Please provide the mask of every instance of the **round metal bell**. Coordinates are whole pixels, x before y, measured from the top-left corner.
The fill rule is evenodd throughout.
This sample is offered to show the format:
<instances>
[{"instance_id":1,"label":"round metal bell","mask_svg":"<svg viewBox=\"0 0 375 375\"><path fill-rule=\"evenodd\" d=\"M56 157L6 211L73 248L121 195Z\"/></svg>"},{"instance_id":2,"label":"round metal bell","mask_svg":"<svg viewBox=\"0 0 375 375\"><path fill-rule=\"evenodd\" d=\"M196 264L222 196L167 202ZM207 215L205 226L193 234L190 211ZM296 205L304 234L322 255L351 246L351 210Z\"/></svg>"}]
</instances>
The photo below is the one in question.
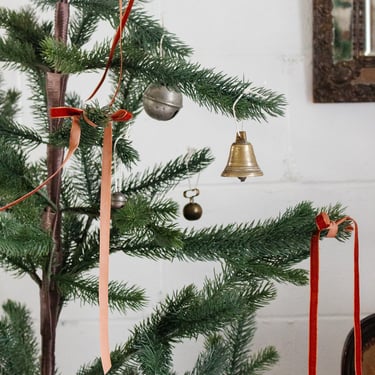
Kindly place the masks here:
<instances>
[{"instance_id":1,"label":"round metal bell","mask_svg":"<svg viewBox=\"0 0 375 375\"><path fill-rule=\"evenodd\" d=\"M126 197L123 193L119 192L114 192L116 193L112 193L111 198L111 207L114 209L118 209L123 208L126 202Z\"/></svg>"},{"instance_id":2,"label":"round metal bell","mask_svg":"<svg viewBox=\"0 0 375 375\"><path fill-rule=\"evenodd\" d=\"M183 98L181 93L162 85L152 84L148 86L143 95L143 106L147 114L152 118L162 121L167 121L175 117L183 105Z\"/></svg>"},{"instance_id":3,"label":"round metal bell","mask_svg":"<svg viewBox=\"0 0 375 375\"><path fill-rule=\"evenodd\" d=\"M203 213L202 207L197 203L193 201L185 205L183 209L183 214L185 218L186 219L190 221L197 220L202 216L202 211Z\"/></svg>"},{"instance_id":4,"label":"round metal bell","mask_svg":"<svg viewBox=\"0 0 375 375\"><path fill-rule=\"evenodd\" d=\"M198 196L200 193L199 189L195 188L184 191L183 195L184 197L189 199L189 203L184 206L183 211L184 218L191 221L200 219L200 216L201 218L203 212L202 208L198 203L194 202L194 197Z\"/></svg>"}]
</instances>

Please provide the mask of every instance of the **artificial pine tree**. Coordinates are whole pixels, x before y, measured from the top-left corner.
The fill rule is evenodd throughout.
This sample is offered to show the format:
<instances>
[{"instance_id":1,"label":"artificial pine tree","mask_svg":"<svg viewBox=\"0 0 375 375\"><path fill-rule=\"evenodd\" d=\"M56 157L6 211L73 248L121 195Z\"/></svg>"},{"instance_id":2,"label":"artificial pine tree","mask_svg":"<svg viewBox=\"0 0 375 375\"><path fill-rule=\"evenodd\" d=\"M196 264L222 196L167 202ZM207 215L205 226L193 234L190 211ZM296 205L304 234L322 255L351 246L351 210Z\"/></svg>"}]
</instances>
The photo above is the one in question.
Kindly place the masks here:
<instances>
[{"instance_id":1,"label":"artificial pine tree","mask_svg":"<svg viewBox=\"0 0 375 375\"><path fill-rule=\"evenodd\" d=\"M82 140L70 164L43 189L21 203L0 214L0 266L18 276L29 276L40 292L41 344L35 338L29 313L24 306L9 300L3 306L3 316L0 322L0 374L33 374L52 375L56 373L55 356L56 327L63 307L70 301L77 299L90 304L98 304L98 280L89 273L98 266L99 233L98 229L101 163L104 124L108 115L108 108L100 108L96 102L84 105L79 94L66 91L68 76L105 68L110 46L109 40L99 41L90 49L84 49L102 20L115 27L119 24L117 1L70 0L32 0L30 6L17 11L0 8L0 24L5 32L0 40L0 60L7 66L25 73L32 91L33 121L24 125L16 121L18 93L11 89L0 91L0 202L2 206L33 189L60 167L69 138L70 121L49 118L49 107L67 106L84 108L88 118L99 126L95 129L81 119ZM184 229L177 226L178 206L165 195L180 182L203 170L213 159L208 149L202 149L190 155L183 155L162 166L158 165L139 174L130 174L120 182L120 192L126 196L126 205L112 212L110 252L157 260L218 261L222 269L200 289L190 284L166 298L145 321L135 326L129 338L111 353L112 367L109 374L173 374L172 348L183 339L203 336L206 342L194 368L185 375L212 374L260 374L277 361L277 353L271 346L257 353L250 353L249 346L254 335L256 310L275 298L275 282L307 283L306 271L292 267L309 256L309 240L315 229L315 217L318 211L305 201L273 220L212 227L200 230ZM116 161L130 170L137 163L138 155L126 133L142 109L142 95L149 83L159 83L178 90L207 109L231 116L233 103L247 89L237 104L237 118L261 120L269 116L283 115L284 97L262 88L249 88L250 83L189 62L190 48L145 13L140 2L132 10L122 41L124 68L120 90L113 105L114 109L125 108L133 113L133 121L113 125L114 139L118 140L116 147ZM146 291L121 281L111 281L109 285L109 308L126 313L130 309L141 309L146 301ZM76 375L103 374L100 359L78 369ZM120 71L120 57L117 49L109 71L115 87ZM39 146L46 147L47 157L32 163L29 154ZM55 21L40 21L38 13L57 9ZM337 206L327 209L333 219L342 215L341 208ZM60 9L75 8L70 17ZM158 52L163 37L163 56Z\"/></svg>"}]
</instances>

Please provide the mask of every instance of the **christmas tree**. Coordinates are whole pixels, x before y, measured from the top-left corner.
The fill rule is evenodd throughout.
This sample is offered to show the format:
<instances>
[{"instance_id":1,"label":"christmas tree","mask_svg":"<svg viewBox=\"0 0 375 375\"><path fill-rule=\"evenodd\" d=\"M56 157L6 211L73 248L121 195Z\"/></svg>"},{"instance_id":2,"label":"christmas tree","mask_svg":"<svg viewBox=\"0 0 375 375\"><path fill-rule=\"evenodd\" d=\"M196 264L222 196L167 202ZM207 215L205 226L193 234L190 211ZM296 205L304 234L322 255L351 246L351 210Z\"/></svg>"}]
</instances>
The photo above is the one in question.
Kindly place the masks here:
<instances>
[{"instance_id":1,"label":"christmas tree","mask_svg":"<svg viewBox=\"0 0 375 375\"><path fill-rule=\"evenodd\" d=\"M209 110L231 117L235 101L237 119L263 120L270 116L282 116L285 104L284 97L237 77L232 77L189 61L192 50L145 12L140 3L132 9L118 48L114 52L109 71L114 93L120 84L111 106L101 106L94 100L85 103L79 94L67 90L68 76L105 69L111 49L111 41L101 40L88 47L100 22L106 21L116 29L120 23L118 3L114 1L70 0L72 1L33 0L30 6L17 11L0 8L0 23L4 33L0 40L0 59L7 67L25 72L32 92L33 121L27 125L16 121L19 93L11 89L0 91L0 201L1 207L33 190L50 176L57 173L50 183L24 201L0 213L0 266L15 275L30 277L40 291L41 341L39 346L27 307L11 300L5 302L0 323L0 374L56 374L55 351L56 329L62 309L69 301L78 300L93 305L98 304L98 278L91 273L99 264L100 233L99 229L102 163L101 158L106 124L111 113L125 108L134 115L127 123L113 121L113 142L114 164L130 171L138 161L138 154L126 134L143 108L142 95L151 83L178 91ZM118 192L126 201L113 208L111 214L110 252L155 260L216 261L221 266L213 278L207 278L201 289L192 284L174 292L155 308L151 316L135 326L128 338L111 352L111 374L173 374L173 347L182 340L204 337L205 343L193 369L185 374L260 374L276 362L278 357L272 345L256 353L250 352L249 345L254 337L256 311L275 297L277 281L301 285L307 282L306 271L293 267L309 255L310 238L315 229L315 217L320 210L305 201L275 219L213 227L197 230L180 228L176 223L179 206L165 195L179 183L197 174L210 164L213 158L208 149L202 149L138 173L130 173L118 182ZM109 307L124 313L144 308L148 292L125 282L111 280L108 286ZM67 167L59 172L70 138L72 125L70 119L52 118L50 109L58 107L83 109L78 124L82 133L79 146ZM103 374L101 362L98 358L77 370L78 375ZM46 147L46 157L32 163L30 156L36 147ZM340 205L326 209L333 220L342 215ZM55 11L54 21L40 19L38 13ZM341 230L339 238L347 235Z\"/></svg>"}]
</instances>

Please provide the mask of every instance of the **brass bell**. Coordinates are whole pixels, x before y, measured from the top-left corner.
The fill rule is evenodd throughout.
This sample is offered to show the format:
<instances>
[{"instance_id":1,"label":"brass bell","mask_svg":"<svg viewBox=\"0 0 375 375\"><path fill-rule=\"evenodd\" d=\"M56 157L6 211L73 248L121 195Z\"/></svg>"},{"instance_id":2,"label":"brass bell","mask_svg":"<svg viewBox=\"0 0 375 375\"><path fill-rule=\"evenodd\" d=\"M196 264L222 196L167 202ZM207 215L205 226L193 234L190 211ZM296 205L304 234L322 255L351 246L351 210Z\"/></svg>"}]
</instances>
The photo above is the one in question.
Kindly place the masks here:
<instances>
[{"instance_id":1,"label":"brass bell","mask_svg":"<svg viewBox=\"0 0 375 375\"><path fill-rule=\"evenodd\" d=\"M245 181L247 177L263 176L263 173L257 163L257 162L252 145L247 141L246 132L244 131L238 131L236 137L236 141L231 146L230 152L227 164L221 176L226 177L238 177L241 182Z\"/></svg>"}]
</instances>

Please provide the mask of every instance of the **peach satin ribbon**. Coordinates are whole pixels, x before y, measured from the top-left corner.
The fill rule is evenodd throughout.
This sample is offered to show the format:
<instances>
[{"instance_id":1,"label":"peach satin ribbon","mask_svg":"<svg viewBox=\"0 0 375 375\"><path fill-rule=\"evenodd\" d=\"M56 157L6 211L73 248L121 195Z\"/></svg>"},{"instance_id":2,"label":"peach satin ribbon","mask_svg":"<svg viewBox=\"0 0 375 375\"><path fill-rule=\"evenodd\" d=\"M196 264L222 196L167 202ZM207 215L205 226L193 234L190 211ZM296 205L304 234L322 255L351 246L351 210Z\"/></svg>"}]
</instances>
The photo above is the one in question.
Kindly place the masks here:
<instances>
[{"instance_id":1,"label":"peach satin ribbon","mask_svg":"<svg viewBox=\"0 0 375 375\"><path fill-rule=\"evenodd\" d=\"M12 207L23 201L29 197L36 193L40 190L52 180L62 169L69 160L74 153L78 147L80 140L81 130L79 121L82 116L89 125L96 127L96 125L86 117L83 110L75 108L66 108L65 115L63 116L59 116L62 112L62 108L51 108L51 118L66 117L71 117L72 121L72 125L70 133L69 148L66 156L63 162L60 167L41 184L37 187L31 191L21 197L10 203L0 208L0 211L3 211Z\"/></svg>"},{"instance_id":2,"label":"peach satin ribbon","mask_svg":"<svg viewBox=\"0 0 375 375\"><path fill-rule=\"evenodd\" d=\"M111 204L111 180L112 158L112 122L124 122L130 120L132 116L128 111L121 109L111 115L104 131L102 158L101 192L100 201L100 242L99 265L99 305L100 327L100 347L101 357L104 374L107 374L111 367L108 322L108 293L109 271L110 226ZM88 120L90 125L95 125L85 116L84 112L75 108L63 107L51 108L51 118L70 117L72 111L79 111L87 123ZM72 116L72 131L73 129L74 123L78 122L77 116ZM67 157L75 151L69 149Z\"/></svg>"},{"instance_id":3,"label":"peach satin ribbon","mask_svg":"<svg viewBox=\"0 0 375 375\"><path fill-rule=\"evenodd\" d=\"M100 244L99 267L99 296L100 330L100 345L103 370L106 375L111 367L108 332L108 278L109 256L110 222L111 200L111 178L112 156L112 122L123 122L131 119L132 114L126 110L120 109L111 115L104 131L103 149L102 156L102 172L101 191L100 214ZM1 212L18 204L37 192L50 182L63 168L75 152L79 145L81 133L80 122L81 117L90 125L96 127L95 123L88 119L83 110L71 107L53 107L50 111L51 118L71 118L72 124L70 135L69 148L64 160L60 167L41 184L31 191L14 201L0 208Z\"/></svg>"},{"instance_id":4,"label":"peach satin ribbon","mask_svg":"<svg viewBox=\"0 0 375 375\"><path fill-rule=\"evenodd\" d=\"M309 330L309 342L308 375L316 375L317 371L317 349L318 325L317 321L318 313L319 272L319 243L321 232L328 229L326 237L336 237L338 230L338 226L345 221L351 221L354 225L354 314L354 369L356 375L362 375L362 344L360 318L360 296L359 273L359 249L358 226L356 222L351 217L345 217L335 222L331 221L326 213L320 213L316 219L317 230L313 235L311 239L310 254L310 307ZM353 230L353 227L349 225L345 230L349 231Z\"/></svg>"}]
</instances>

